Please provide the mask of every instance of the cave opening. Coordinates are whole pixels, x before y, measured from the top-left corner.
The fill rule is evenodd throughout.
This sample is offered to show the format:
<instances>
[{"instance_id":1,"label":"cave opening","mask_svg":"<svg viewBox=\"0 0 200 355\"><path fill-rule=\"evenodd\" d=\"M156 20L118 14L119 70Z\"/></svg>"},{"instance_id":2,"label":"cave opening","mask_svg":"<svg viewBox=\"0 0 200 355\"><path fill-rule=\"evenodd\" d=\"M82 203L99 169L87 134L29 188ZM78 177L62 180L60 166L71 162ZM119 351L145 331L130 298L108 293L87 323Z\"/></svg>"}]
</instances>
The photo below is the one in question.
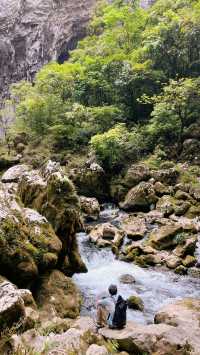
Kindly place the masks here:
<instances>
[{"instance_id":1,"label":"cave opening","mask_svg":"<svg viewBox=\"0 0 200 355\"><path fill-rule=\"evenodd\" d=\"M77 35L72 37L67 43L65 43L61 46L60 53L58 56L57 60L58 64L62 64L69 59L70 55L70 51L74 50L76 48L79 41L80 40L84 38L86 34L85 31L81 31L83 32L77 34Z\"/></svg>"}]
</instances>

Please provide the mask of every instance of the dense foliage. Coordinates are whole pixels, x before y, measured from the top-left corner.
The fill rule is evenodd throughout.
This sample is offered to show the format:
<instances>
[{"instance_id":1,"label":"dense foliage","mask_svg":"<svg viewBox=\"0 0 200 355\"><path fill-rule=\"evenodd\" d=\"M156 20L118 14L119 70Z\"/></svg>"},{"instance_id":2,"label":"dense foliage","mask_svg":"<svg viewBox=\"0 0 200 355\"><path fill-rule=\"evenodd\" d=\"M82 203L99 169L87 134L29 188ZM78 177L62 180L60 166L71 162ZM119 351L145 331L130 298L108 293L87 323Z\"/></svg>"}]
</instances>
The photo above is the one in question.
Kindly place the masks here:
<instances>
[{"instance_id":1,"label":"dense foliage","mask_svg":"<svg viewBox=\"0 0 200 355\"><path fill-rule=\"evenodd\" d=\"M66 148L78 150L82 147L89 146L95 150L98 159L109 169L117 166L121 167L127 159L134 160L153 150L158 143L164 148L176 144L178 155L182 148L184 132L190 125L197 121L200 111L200 0L157 0L151 8L143 9L134 1L116 0L111 3L104 0L99 6L88 30L88 36L80 42L77 49L72 52L69 61L61 65L57 63L51 63L45 66L37 75L33 86L27 82L22 82L13 86L11 92L11 98L16 107L18 129L26 130L33 136L48 137L50 142L57 148Z\"/></svg>"}]
</instances>

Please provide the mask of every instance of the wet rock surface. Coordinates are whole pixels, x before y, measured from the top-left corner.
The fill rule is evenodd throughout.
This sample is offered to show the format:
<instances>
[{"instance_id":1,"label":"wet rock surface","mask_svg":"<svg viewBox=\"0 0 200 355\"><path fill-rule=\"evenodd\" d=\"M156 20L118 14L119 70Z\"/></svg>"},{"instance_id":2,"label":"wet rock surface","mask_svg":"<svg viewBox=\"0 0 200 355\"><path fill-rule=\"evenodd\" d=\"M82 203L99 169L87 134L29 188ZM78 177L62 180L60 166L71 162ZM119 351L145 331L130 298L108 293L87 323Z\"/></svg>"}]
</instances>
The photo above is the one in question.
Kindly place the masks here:
<instances>
[{"instance_id":1,"label":"wet rock surface","mask_svg":"<svg viewBox=\"0 0 200 355\"><path fill-rule=\"evenodd\" d=\"M86 221L86 222L98 220L100 212L100 205L97 199L95 198L89 198L82 196L80 196L81 211L82 211L84 218Z\"/></svg>"},{"instance_id":2,"label":"wet rock surface","mask_svg":"<svg viewBox=\"0 0 200 355\"><path fill-rule=\"evenodd\" d=\"M124 236L124 231L120 230L111 224L109 223L105 223L97 225L93 228L89 234L89 239L99 247L103 247L112 246L118 247L122 244Z\"/></svg>"}]
</instances>

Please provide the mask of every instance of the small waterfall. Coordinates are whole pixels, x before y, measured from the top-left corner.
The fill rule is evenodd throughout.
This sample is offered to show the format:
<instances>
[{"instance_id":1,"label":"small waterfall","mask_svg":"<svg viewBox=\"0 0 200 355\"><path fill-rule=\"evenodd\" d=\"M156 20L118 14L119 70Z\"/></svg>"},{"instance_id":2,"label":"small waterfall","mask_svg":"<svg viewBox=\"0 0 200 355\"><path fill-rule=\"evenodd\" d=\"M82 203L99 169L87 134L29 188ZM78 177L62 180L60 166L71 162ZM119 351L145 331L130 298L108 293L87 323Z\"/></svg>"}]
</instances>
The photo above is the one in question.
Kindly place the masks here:
<instances>
[{"instance_id":1,"label":"small waterfall","mask_svg":"<svg viewBox=\"0 0 200 355\"><path fill-rule=\"evenodd\" d=\"M198 264L200 264L200 232L198 235L198 239L196 252L195 256L196 254Z\"/></svg>"}]
</instances>

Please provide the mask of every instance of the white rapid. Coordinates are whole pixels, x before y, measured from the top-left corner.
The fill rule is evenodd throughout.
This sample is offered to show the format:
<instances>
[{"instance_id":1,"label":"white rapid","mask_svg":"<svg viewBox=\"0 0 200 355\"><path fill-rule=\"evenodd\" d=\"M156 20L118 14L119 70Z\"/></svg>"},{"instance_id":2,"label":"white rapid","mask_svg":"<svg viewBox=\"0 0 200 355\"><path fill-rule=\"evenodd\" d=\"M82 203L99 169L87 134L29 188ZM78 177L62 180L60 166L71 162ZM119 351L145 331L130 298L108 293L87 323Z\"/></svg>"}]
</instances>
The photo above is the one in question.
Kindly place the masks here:
<instances>
[{"instance_id":1,"label":"white rapid","mask_svg":"<svg viewBox=\"0 0 200 355\"><path fill-rule=\"evenodd\" d=\"M82 309L82 314L86 315L94 315L95 311L95 305L96 299L100 293L105 292L110 284L113 283L118 285L119 292L125 299L132 295L137 295L141 297L145 306L144 312L128 310L128 319L143 323L151 323L156 312L164 305L174 301L176 299L180 299L186 297L196 297L200 298L200 281L187 276L178 276L173 273L162 268L152 268L144 269L133 264L124 262L117 260L109 249L99 249L89 242L86 233L80 233L78 236L81 254L88 268L88 273L84 274L77 274L73 277L75 282L80 289L83 295L84 303ZM113 221L119 211L106 205L101 214L100 222L107 221ZM119 277L124 274L129 274L134 276L136 283L130 285L119 283Z\"/></svg>"}]
</instances>

